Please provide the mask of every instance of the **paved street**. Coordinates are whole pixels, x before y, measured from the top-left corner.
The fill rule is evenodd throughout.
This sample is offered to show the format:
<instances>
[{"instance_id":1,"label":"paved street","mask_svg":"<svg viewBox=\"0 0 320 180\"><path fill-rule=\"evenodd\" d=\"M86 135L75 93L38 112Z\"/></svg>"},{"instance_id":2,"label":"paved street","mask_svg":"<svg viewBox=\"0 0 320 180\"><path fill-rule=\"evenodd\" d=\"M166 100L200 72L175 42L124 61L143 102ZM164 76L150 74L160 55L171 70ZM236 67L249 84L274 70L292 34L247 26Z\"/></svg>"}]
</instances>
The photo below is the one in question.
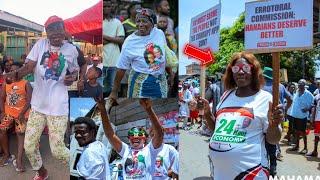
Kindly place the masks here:
<instances>
[{"instance_id":1,"label":"paved street","mask_svg":"<svg viewBox=\"0 0 320 180\"><path fill-rule=\"evenodd\" d=\"M187 180L210 180L210 170L208 162L208 143L209 137L201 136L195 127L191 131L180 130L181 135L180 136L180 179ZM281 142L280 142L282 153L284 157L284 161L282 162L278 161L278 175L320 175L320 158L308 158L295 152L289 152L285 151L290 147ZM314 139L313 132L312 130L308 138L308 148L310 152L313 148L313 141ZM302 143L302 139L300 143Z\"/></svg>"},{"instance_id":2,"label":"paved street","mask_svg":"<svg viewBox=\"0 0 320 180\"><path fill-rule=\"evenodd\" d=\"M40 149L44 164L49 173L49 180L69 180L69 168L61 163L59 161L52 157L49 146L48 137L48 136L43 135L41 138L41 144ZM0 167L0 180L30 180L34 177L35 173L31 168L29 162L25 157L26 172L22 173L17 173L14 169L14 165L13 167L12 163L7 166L3 167ZM14 154L16 155L16 146L14 146L16 143L16 139L15 135L14 135L10 137L10 151Z\"/></svg>"}]
</instances>

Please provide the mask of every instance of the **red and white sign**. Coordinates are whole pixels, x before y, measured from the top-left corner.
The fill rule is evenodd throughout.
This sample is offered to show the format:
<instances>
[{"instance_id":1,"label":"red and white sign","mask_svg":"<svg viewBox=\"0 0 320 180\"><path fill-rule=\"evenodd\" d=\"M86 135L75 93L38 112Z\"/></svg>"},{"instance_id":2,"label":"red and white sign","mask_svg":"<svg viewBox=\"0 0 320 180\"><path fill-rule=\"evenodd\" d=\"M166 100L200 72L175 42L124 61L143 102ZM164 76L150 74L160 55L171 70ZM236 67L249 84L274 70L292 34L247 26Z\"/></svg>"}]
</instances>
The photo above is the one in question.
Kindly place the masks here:
<instances>
[{"instance_id":1,"label":"red and white sign","mask_svg":"<svg viewBox=\"0 0 320 180\"><path fill-rule=\"evenodd\" d=\"M294 50L308 49L312 48L313 40L313 0L305 0L301 1L293 0L272 0L267 1L246 2L245 9L245 48L246 50L258 53L274 52Z\"/></svg>"},{"instance_id":2,"label":"red and white sign","mask_svg":"<svg viewBox=\"0 0 320 180\"><path fill-rule=\"evenodd\" d=\"M164 140L163 138L164 143L174 144L178 144L179 142L179 130L177 129L178 117L178 113L177 111L174 111L163 114L157 115L160 123L161 125L164 129Z\"/></svg>"},{"instance_id":3,"label":"red and white sign","mask_svg":"<svg viewBox=\"0 0 320 180\"><path fill-rule=\"evenodd\" d=\"M190 34L190 40L189 38L190 44L191 44L202 49L210 48L211 50L215 52L219 50L219 33L220 23L221 9L221 5L219 4L202 13L196 16L191 19Z\"/></svg>"}]
</instances>

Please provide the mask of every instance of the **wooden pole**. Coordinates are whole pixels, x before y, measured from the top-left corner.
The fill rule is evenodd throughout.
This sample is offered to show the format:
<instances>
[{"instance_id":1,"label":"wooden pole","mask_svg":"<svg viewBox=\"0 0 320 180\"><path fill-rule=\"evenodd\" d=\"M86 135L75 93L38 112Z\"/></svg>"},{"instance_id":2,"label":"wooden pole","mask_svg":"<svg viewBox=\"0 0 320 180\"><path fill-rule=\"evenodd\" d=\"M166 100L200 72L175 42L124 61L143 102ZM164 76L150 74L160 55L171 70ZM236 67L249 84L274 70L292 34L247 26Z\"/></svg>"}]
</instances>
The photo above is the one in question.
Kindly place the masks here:
<instances>
[{"instance_id":1,"label":"wooden pole","mask_svg":"<svg viewBox=\"0 0 320 180\"><path fill-rule=\"evenodd\" d=\"M276 53L272 53L272 59L273 77L273 85L272 83L273 90L272 88L273 96L273 108L277 106L279 103L279 91L280 75L279 70L280 72L280 53L278 52L274 52Z\"/></svg>"},{"instance_id":2,"label":"wooden pole","mask_svg":"<svg viewBox=\"0 0 320 180\"><path fill-rule=\"evenodd\" d=\"M201 96L203 98L205 98L205 86L206 76L205 74L206 70L206 66L202 65L201 66L200 81Z\"/></svg>"}]
</instances>

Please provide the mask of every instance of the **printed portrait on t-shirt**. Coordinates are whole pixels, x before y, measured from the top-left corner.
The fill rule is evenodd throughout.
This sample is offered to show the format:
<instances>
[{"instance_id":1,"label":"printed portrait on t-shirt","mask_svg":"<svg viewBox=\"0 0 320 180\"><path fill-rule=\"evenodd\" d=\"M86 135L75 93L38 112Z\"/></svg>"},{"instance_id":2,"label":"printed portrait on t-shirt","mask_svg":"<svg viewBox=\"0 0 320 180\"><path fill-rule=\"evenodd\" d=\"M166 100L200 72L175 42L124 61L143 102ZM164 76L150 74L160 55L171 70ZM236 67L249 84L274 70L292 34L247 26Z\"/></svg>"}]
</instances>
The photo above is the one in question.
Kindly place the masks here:
<instances>
[{"instance_id":1,"label":"printed portrait on t-shirt","mask_svg":"<svg viewBox=\"0 0 320 180\"><path fill-rule=\"evenodd\" d=\"M145 177L146 173L145 175L146 168L145 161L145 157L142 155L137 153L133 153L133 154L128 156L125 163L125 168L126 176L132 178L138 178Z\"/></svg>"},{"instance_id":2,"label":"printed portrait on t-shirt","mask_svg":"<svg viewBox=\"0 0 320 180\"><path fill-rule=\"evenodd\" d=\"M58 81L61 75L65 65L65 61L66 61L64 57L60 52L60 54L47 51L47 52L44 53L41 59L40 66L42 66L44 73L44 79L49 80L49 79Z\"/></svg>"},{"instance_id":3,"label":"printed portrait on t-shirt","mask_svg":"<svg viewBox=\"0 0 320 180\"><path fill-rule=\"evenodd\" d=\"M213 135L210 140L210 149L214 151L225 152L229 151L246 142L248 128L249 128L254 118L253 110L249 108L237 107L229 107L221 109L217 113L217 118L215 130Z\"/></svg>"},{"instance_id":4,"label":"printed portrait on t-shirt","mask_svg":"<svg viewBox=\"0 0 320 180\"><path fill-rule=\"evenodd\" d=\"M165 169L163 165L163 157L161 156L157 156L155 164L155 172L153 176L157 177L161 177L165 175L166 173Z\"/></svg>"},{"instance_id":5,"label":"printed portrait on t-shirt","mask_svg":"<svg viewBox=\"0 0 320 180\"><path fill-rule=\"evenodd\" d=\"M17 105L17 104L21 97L21 95L19 95L16 91L18 90L18 86L13 86L12 88L12 92L8 93L7 96L8 98L8 102L7 102L9 106L13 106Z\"/></svg>"},{"instance_id":6,"label":"printed portrait on t-shirt","mask_svg":"<svg viewBox=\"0 0 320 180\"><path fill-rule=\"evenodd\" d=\"M150 43L146 46L146 50L144 52L144 57L146 62L149 66L149 69L151 69L155 71L160 69L160 64L162 56L163 58L163 53L160 47L161 46L156 45L152 43Z\"/></svg>"}]
</instances>

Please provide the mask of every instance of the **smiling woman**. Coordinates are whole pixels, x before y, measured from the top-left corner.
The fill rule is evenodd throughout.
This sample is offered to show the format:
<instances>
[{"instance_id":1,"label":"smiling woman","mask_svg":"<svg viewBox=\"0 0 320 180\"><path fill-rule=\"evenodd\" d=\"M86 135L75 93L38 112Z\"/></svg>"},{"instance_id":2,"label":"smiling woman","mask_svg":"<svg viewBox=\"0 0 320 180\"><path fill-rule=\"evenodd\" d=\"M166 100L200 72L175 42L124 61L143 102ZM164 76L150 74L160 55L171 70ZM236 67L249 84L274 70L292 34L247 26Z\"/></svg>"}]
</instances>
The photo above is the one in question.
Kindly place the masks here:
<instances>
[{"instance_id":1,"label":"smiling woman","mask_svg":"<svg viewBox=\"0 0 320 180\"><path fill-rule=\"evenodd\" d=\"M137 31L133 33L124 41L117 65L117 71L112 91L109 97L114 100L117 98L118 91L120 88L120 83L125 74L126 70L131 71L128 80L128 90L127 97L132 98L167 98L168 87L166 73L167 72L172 83L174 75L171 70L171 68L167 66L166 59L166 45L167 45L164 33L156 27L154 27L157 20L156 16L152 10L144 8L137 10L136 21Z\"/></svg>"},{"instance_id":2,"label":"smiling woman","mask_svg":"<svg viewBox=\"0 0 320 180\"><path fill-rule=\"evenodd\" d=\"M224 77L225 88L226 90L216 108L215 120L212 119L211 112L207 110L206 115L209 128L214 131L209 144L209 155L214 169L211 169L214 179L245 179L250 176L255 179L268 179L269 175L268 166L268 161L266 157L265 141L273 144L279 140L282 132L278 126L283 117L282 112L279 105L272 110L272 95L261 89L264 83L261 67L258 61L252 53L240 52L234 54L230 62L227 67Z\"/></svg>"}]
</instances>

